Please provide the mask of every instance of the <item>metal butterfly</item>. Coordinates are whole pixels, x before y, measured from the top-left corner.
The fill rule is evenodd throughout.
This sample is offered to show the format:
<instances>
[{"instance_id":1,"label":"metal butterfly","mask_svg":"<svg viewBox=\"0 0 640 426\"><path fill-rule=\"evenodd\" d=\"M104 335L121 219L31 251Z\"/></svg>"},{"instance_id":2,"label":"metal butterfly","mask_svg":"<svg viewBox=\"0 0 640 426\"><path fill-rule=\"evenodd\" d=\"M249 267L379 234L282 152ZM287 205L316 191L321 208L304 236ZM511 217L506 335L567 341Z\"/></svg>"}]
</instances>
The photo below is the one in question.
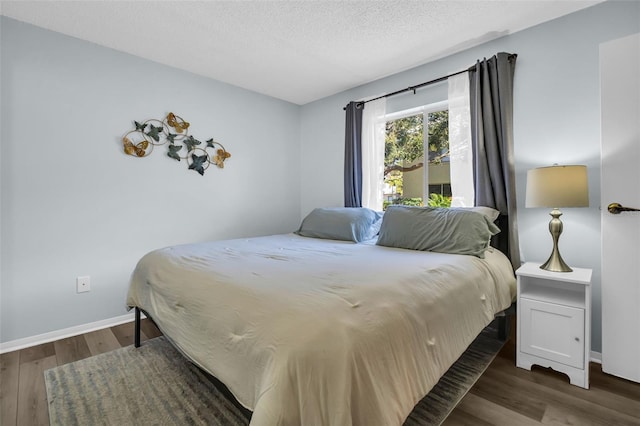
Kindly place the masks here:
<instances>
[{"instance_id":1,"label":"metal butterfly","mask_svg":"<svg viewBox=\"0 0 640 426\"><path fill-rule=\"evenodd\" d=\"M142 141L135 145L127 138L125 136L123 139L123 147L126 154L134 156L135 155L139 157L144 157L146 153L146 149L150 146L148 141Z\"/></svg>"},{"instance_id":2,"label":"metal butterfly","mask_svg":"<svg viewBox=\"0 0 640 426\"><path fill-rule=\"evenodd\" d=\"M179 135L188 129L190 125L191 124L177 117L171 112L167 115L167 123L169 126L174 128Z\"/></svg>"},{"instance_id":3,"label":"metal butterfly","mask_svg":"<svg viewBox=\"0 0 640 426\"><path fill-rule=\"evenodd\" d=\"M176 153L182 149L182 145L178 145L170 144L168 146L169 152L168 150L167 155L171 158L176 159L177 161L181 161L181 157Z\"/></svg>"},{"instance_id":4,"label":"metal butterfly","mask_svg":"<svg viewBox=\"0 0 640 426\"><path fill-rule=\"evenodd\" d=\"M227 158L232 157L230 153L223 149L218 149L217 152L217 156L216 154L213 158L214 165L215 164L220 168L224 168L224 162Z\"/></svg>"}]
</instances>

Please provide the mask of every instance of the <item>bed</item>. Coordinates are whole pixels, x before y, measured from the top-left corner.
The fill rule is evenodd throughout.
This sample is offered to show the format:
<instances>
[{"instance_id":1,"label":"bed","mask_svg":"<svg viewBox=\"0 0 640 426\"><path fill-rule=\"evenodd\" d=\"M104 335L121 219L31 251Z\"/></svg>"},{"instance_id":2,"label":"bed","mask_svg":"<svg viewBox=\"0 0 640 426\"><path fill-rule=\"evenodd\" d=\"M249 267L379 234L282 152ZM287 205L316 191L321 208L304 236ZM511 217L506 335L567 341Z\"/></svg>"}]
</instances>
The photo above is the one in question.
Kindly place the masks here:
<instances>
[{"instance_id":1,"label":"bed","mask_svg":"<svg viewBox=\"0 0 640 426\"><path fill-rule=\"evenodd\" d=\"M330 233L340 229L340 221L330 222L328 234L314 228L309 215L297 233L175 246L153 251L141 259L132 276L126 305L141 309L152 318L166 337L190 360L225 384L240 404L252 411L251 425L399 425L496 314L510 307L515 295L515 280L510 261L499 251L485 244L479 255L455 254L397 247L420 232L420 227L407 220L406 212L420 215L423 210L402 209L400 215L386 213L384 218L368 217L360 228L350 217L345 228L351 239ZM439 237L450 245L451 234ZM386 235L386 245L379 245Z\"/></svg>"}]
</instances>

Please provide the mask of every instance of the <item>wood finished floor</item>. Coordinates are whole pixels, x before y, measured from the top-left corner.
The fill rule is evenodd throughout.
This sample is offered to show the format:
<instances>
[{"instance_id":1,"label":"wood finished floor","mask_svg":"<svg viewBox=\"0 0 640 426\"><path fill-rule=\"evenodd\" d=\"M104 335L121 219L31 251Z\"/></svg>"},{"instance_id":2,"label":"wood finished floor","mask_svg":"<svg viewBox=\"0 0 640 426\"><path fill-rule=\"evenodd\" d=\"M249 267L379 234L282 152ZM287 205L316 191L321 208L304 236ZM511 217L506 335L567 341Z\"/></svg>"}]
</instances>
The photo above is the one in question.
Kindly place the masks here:
<instances>
[{"instance_id":1,"label":"wood finished floor","mask_svg":"<svg viewBox=\"0 0 640 426\"><path fill-rule=\"evenodd\" d=\"M445 422L444 426L479 426L494 425L517 426L540 425L640 425L640 385L602 373L600 364L591 363L590 391L569 384L566 376L547 369L535 367L531 372L515 367L515 340L513 336L491 365ZM0 426L10 426L49 425L43 372L47 369L130 345L133 340L133 324L129 323L102 330L0 355ZM151 322L143 320L143 340L162 335Z\"/></svg>"}]
</instances>

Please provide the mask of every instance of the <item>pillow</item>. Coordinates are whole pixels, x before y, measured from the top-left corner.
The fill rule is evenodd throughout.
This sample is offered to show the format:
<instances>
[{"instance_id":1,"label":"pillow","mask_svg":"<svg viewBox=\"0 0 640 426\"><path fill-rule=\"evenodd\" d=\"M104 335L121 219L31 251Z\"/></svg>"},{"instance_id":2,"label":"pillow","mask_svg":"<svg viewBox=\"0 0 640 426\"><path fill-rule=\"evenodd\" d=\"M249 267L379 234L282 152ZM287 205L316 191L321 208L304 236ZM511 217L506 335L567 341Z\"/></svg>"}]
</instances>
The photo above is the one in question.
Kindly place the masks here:
<instances>
[{"instance_id":1,"label":"pillow","mask_svg":"<svg viewBox=\"0 0 640 426\"><path fill-rule=\"evenodd\" d=\"M366 208L316 208L306 216L296 234L307 237L340 240L358 242L364 241L375 237L380 229L382 219L382 213Z\"/></svg>"},{"instance_id":2,"label":"pillow","mask_svg":"<svg viewBox=\"0 0 640 426\"><path fill-rule=\"evenodd\" d=\"M489 207L483 206L477 206L473 207L452 207L452 209L456 209L463 210L472 211L480 213L486 216L491 222L495 222L495 220L499 217L500 213L498 210Z\"/></svg>"},{"instance_id":3,"label":"pillow","mask_svg":"<svg viewBox=\"0 0 640 426\"><path fill-rule=\"evenodd\" d=\"M384 216L377 244L384 246L443 253L470 255L483 258L492 236L500 232L499 228L488 218L483 214L465 209L447 208L428 208L404 206L389 206Z\"/></svg>"}]
</instances>

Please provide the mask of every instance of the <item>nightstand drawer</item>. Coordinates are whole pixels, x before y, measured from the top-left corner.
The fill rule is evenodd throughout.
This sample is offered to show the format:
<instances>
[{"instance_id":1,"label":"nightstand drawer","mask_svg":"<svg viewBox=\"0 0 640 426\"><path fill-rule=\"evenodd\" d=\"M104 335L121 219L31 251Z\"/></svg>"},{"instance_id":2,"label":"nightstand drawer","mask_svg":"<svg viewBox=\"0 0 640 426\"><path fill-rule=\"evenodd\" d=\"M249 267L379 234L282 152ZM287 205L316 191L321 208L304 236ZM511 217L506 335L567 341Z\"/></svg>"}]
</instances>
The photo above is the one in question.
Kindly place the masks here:
<instances>
[{"instance_id":1,"label":"nightstand drawer","mask_svg":"<svg viewBox=\"0 0 640 426\"><path fill-rule=\"evenodd\" d=\"M585 331L585 309L578 308L538 301L522 297L519 304L520 316L519 330L521 338L521 351L526 353L580 369L584 369L585 349L584 339Z\"/></svg>"}]
</instances>

